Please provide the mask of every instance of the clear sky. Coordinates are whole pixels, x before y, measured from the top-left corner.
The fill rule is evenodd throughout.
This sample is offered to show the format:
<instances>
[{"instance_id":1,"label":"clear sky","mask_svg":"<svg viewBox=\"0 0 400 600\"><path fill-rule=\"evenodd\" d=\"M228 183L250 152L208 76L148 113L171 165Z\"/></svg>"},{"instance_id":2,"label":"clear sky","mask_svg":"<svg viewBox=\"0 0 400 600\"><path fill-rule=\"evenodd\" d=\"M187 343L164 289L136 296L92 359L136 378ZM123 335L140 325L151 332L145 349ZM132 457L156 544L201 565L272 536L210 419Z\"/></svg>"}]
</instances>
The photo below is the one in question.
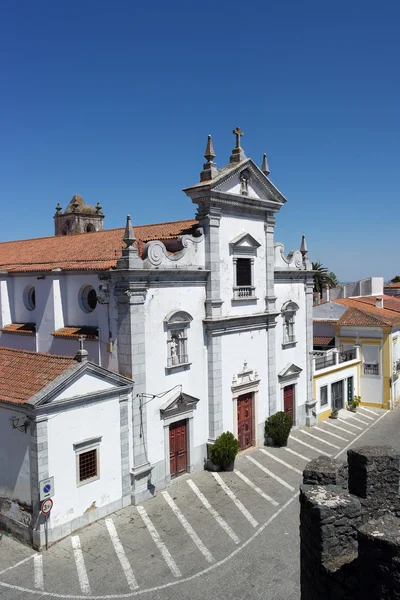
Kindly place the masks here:
<instances>
[{"instance_id":1,"label":"clear sky","mask_svg":"<svg viewBox=\"0 0 400 600\"><path fill-rule=\"evenodd\" d=\"M63 2L17 1L3 3L0 24L0 134L0 240L6 240L53 235L53 211L58 201L65 208L74 193L80 193L89 204L102 203L106 228L123 227L128 211L136 224L192 218L196 209L181 189L198 181L207 135L212 133L217 165L226 165L235 140L231 130L239 124L245 134L241 141L247 155L261 165L262 153L267 152L272 180L289 200L277 216L276 240L284 242L286 251L300 247L301 234L306 234L311 260L320 260L344 282L373 275L388 278L400 273L399 198L400 131L400 2L396 0L294 0L197 2L192 0L122 1L84 0Z\"/></svg>"}]
</instances>

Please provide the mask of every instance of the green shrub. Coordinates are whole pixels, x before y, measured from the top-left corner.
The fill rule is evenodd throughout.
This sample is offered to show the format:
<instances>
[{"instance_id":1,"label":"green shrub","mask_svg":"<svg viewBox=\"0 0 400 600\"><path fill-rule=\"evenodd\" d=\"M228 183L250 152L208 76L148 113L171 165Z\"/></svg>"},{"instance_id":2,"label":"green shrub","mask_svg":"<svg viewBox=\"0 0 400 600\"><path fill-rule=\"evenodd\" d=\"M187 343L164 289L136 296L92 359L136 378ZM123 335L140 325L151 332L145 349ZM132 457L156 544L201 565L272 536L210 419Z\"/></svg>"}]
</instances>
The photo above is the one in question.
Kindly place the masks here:
<instances>
[{"instance_id":1,"label":"green shrub","mask_svg":"<svg viewBox=\"0 0 400 600\"><path fill-rule=\"evenodd\" d=\"M210 456L211 460L215 465L224 466L228 465L234 461L239 449L239 443L238 441L231 432L224 432L216 439L215 443L211 446L210 451Z\"/></svg>"},{"instance_id":2,"label":"green shrub","mask_svg":"<svg viewBox=\"0 0 400 600\"><path fill-rule=\"evenodd\" d=\"M280 446L286 444L291 429L293 424L292 419L289 415L282 411L280 411L269 417L265 422L265 434L267 438L272 438L275 445Z\"/></svg>"},{"instance_id":3,"label":"green shrub","mask_svg":"<svg viewBox=\"0 0 400 600\"><path fill-rule=\"evenodd\" d=\"M354 398L348 403L351 405L356 408L360 405L361 401L361 396L354 396Z\"/></svg>"}]
</instances>

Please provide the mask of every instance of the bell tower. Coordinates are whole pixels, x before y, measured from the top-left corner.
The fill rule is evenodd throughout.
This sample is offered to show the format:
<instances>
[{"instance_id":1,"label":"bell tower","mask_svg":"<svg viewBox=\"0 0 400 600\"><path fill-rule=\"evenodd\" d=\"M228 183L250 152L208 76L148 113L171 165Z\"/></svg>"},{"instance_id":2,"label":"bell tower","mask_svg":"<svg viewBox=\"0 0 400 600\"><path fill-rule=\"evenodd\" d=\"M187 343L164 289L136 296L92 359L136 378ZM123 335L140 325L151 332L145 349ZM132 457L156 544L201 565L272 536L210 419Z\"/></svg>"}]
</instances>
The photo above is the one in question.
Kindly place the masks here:
<instances>
[{"instance_id":1,"label":"bell tower","mask_svg":"<svg viewBox=\"0 0 400 600\"><path fill-rule=\"evenodd\" d=\"M96 206L91 206L87 205L81 196L76 193L72 198L65 211L62 213L62 208L58 202L54 216L55 228L55 236L95 232L104 230L104 215L101 210L102 208L98 202Z\"/></svg>"}]
</instances>

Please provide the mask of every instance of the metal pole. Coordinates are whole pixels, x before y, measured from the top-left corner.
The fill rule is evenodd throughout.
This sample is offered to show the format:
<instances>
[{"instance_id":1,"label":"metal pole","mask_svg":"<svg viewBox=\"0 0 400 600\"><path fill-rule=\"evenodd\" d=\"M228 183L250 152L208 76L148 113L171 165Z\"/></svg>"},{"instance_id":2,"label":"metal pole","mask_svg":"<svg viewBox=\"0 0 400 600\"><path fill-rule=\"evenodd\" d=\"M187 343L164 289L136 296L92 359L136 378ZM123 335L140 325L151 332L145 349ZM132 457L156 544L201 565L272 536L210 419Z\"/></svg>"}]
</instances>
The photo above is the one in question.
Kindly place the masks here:
<instances>
[{"instance_id":1,"label":"metal pole","mask_svg":"<svg viewBox=\"0 0 400 600\"><path fill-rule=\"evenodd\" d=\"M45 521L45 534L46 548L46 552L48 549L48 520L49 516L47 515L46 514Z\"/></svg>"}]
</instances>

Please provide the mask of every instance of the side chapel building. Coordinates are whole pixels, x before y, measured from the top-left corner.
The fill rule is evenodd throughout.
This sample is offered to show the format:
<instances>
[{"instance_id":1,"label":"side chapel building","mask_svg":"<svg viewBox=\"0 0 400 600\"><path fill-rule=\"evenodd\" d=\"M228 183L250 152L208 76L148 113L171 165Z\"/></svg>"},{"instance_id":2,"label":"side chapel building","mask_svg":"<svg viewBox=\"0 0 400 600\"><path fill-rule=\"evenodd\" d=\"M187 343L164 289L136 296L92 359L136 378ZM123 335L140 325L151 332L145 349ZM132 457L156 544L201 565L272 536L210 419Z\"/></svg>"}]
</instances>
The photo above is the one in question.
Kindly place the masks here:
<instances>
[{"instance_id":1,"label":"side chapel building","mask_svg":"<svg viewBox=\"0 0 400 600\"><path fill-rule=\"evenodd\" d=\"M128 412L131 433L129 441L129 493L133 503L141 502L181 473L203 468L208 446L226 429L239 438L241 450L264 442L264 419L282 409L291 414L295 425L314 422L312 357L313 345L313 278L304 236L300 249L285 255L283 245L274 241L275 217L287 200L270 180L266 154L260 168L243 152L240 128L235 129L236 143L227 165L218 170L210 135L199 182L183 190L198 209L194 220L133 227L129 215L124 229L105 230L102 206L89 207L79 195L74 196L65 211L57 204L54 237L0 243L0 346L62 356L75 356L81 337L91 362L135 382ZM42 405L40 419L42 436L46 431L46 405ZM115 446L115 461L121 460L121 447ZM97 437L104 436L99 420ZM81 402L74 409L78 420ZM53 452L50 446L42 452Z\"/></svg>"}]
</instances>

